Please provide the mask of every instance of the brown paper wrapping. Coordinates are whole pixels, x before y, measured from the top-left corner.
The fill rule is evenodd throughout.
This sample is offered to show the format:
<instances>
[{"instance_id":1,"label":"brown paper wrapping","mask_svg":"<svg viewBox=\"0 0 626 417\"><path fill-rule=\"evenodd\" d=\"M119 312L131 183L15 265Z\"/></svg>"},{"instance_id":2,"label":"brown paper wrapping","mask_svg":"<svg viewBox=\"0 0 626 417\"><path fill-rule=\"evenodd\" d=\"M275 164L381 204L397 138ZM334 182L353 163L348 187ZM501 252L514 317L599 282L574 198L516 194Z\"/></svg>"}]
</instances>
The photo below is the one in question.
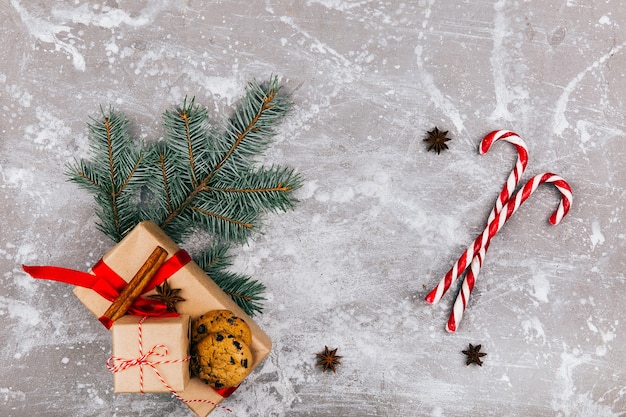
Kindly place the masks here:
<instances>
[{"instance_id":1,"label":"brown paper wrapping","mask_svg":"<svg viewBox=\"0 0 626 417\"><path fill-rule=\"evenodd\" d=\"M208 311L218 309L228 309L246 320L252 332L252 341L250 346L253 356L252 370L258 366L269 353L271 349L271 340L243 310L207 276L205 272L193 262L190 262L169 278L171 288L181 288L179 295L187 300L176 304L178 312L183 315L189 315L192 321ZM166 249L170 256L180 249L154 222L147 221L139 224L118 244L103 256L103 261L126 281L130 280L158 244ZM81 287L74 287L74 293L96 318L100 317L111 303L92 290ZM213 390L197 378L192 377L180 396L189 400L205 399L218 403L224 399ZM214 408L212 404L190 402L185 404L199 416L206 417Z\"/></svg>"},{"instance_id":2,"label":"brown paper wrapping","mask_svg":"<svg viewBox=\"0 0 626 417\"><path fill-rule=\"evenodd\" d=\"M179 317L152 317L145 320L142 324L142 353L146 354L157 345L164 345L167 349L167 355L163 356L152 355L146 359L153 362L186 359L189 355L189 346L190 318L186 314ZM140 357L139 346L139 323L142 317L126 315L115 321L111 329L112 337L112 353L115 358L134 359ZM178 393L182 393L189 381L189 361L154 365L170 387ZM114 372L114 392L123 393L140 392L140 366L133 366L118 372ZM147 365L143 365L143 392L171 392L160 380L152 368ZM164 353L162 349L157 352Z\"/></svg>"}]
</instances>

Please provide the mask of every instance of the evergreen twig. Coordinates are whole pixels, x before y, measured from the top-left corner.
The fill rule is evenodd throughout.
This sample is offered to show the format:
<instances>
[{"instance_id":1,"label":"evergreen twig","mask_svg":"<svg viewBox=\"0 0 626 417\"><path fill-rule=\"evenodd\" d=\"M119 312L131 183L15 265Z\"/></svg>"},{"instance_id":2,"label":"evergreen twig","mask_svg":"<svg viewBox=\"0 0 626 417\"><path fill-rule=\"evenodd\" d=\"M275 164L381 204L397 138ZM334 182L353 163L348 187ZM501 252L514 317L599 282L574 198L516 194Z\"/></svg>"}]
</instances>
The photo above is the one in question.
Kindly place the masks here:
<instances>
[{"instance_id":1,"label":"evergreen twig","mask_svg":"<svg viewBox=\"0 0 626 417\"><path fill-rule=\"evenodd\" d=\"M161 209L157 215L153 210L150 215L171 236L181 240L190 230L188 225L196 223L222 238L243 243L258 225L259 215L266 211L285 210L292 207L294 202L292 192L300 186L300 177L288 168L253 169L253 157L262 153L275 133L273 127L290 111L288 97L279 91L277 79L273 78L268 84L250 83L242 103L228 122L225 133L220 134L211 129L208 123L206 110L194 105L193 100L175 111L164 113L164 124L166 131L165 148L171 152L173 160L181 163L165 168L162 162L158 168L162 174L150 176L160 184L150 184ZM152 151L149 161L163 161L165 149L161 147ZM173 183L171 177L178 177L181 181Z\"/></svg>"},{"instance_id":2,"label":"evergreen twig","mask_svg":"<svg viewBox=\"0 0 626 417\"><path fill-rule=\"evenodd\" d=\"M266 299L262 295L266 288L261 282L252 279L248 276L230 272L224 270L231 266L231 257L227 254L228 246L223 244L218 244L200 254L194 260L222 289L226 293L249 315L262 312L262 306L259 302Z\"/></svg>"},{"instance_id":3,"label":"evergreen twig","mask_svg":"<svg viewBox=\"0 0 626 417\"><path fill-rule=\"evenodd\" d=\"M300 176L291 169L283 167L256 167L254 158L264 152L275 134L275 127L290 110L290 98L279 89L277 76L267 83L249 83L244 96L221 133L210 125L207 110L185 99L182 106L174 111L166 111L163 117L165 140L139 150L135 148L127 126L128 121L123 114L102 110L102 119L89 123L91 160L78 160L66 167L69 179L93 194L98 205L99 229L115 241L120 241L138 222L150 219L160 225L172 239L179 244L199 226L215 235L217 244L205 250L199 261L210 276L248 313L260 312L264 285L245 276L224 271L231 264L225 260L226 242L243 243L258 226L262 213L291 209L296 201L292 192L301 186Z\"/></svg>"},{"instance_id":4,"label":"evergreen twig","mask_svg":"<svg viewBox=\"0 0 626 417\"><path fill-rule=\"evenodd\" d=\"M101 108L102 120L92 119L92 123L88 124L90 135L90 149L94 156L91 161L75 160L73 164L68 164L66 173L70 180L93 194L99 206L97 213L99 219L98 228L106 235L115 241L119 240L138 223L139 217L134 202L143 177L145 173L141 166L143 155L134 146L127 127L128 121L122 114L114 113L111 108L106 112Z\"/></svg>"}]
</instances>

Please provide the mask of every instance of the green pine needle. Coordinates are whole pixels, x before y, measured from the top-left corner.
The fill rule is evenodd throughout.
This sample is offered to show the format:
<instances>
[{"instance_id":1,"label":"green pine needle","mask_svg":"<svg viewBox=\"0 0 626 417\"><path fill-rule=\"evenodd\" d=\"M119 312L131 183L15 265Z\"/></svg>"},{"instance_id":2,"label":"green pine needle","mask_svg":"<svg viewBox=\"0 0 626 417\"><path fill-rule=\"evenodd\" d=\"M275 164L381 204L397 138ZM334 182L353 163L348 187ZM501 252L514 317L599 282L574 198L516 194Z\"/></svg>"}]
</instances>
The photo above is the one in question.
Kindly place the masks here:
<instances>
[{"instance_id":1,"label":"green pine needle","mask_svg":"<svg viewBox=\"0 0 626 417\"><path fill-rule=\"evenodd\" d=\"M262 313L263 308L261 302L266 299L260 295L264 293L266 288L263 284L246 276L229 272L223 272L212 275L211 277L216 284L237 303L237 304L248 316L253 316L257 313Z\"/></svg>"},{"instance_id":2,"label":"green pine needle","mask_svg":"<svg viewBox=\"0 0 626 417\"><path fill-rule=\"evenodd\" d=\"M199 255L194 260L213 280L227 294L250 316L254 316L257 312L262 314L262 306L259 301L266 300L261 295L265 290L265 286L258 281L252 280L249 276L225 271L223 270L231 265L231 258L227 253L228 249L228 245L222 244L218 244Z\"/></svg>"}]
</instances>

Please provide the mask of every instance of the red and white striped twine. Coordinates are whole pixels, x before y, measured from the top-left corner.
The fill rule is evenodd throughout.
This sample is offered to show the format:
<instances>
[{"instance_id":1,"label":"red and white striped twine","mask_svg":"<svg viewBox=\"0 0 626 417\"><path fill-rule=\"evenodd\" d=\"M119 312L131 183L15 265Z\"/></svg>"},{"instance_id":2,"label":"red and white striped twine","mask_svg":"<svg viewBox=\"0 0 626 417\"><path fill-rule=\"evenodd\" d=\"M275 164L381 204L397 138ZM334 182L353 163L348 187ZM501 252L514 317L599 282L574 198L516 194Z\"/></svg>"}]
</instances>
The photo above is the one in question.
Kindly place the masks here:
<instances>
[{"instance_id":1,"label":"red and white striped twine","mask_svg":"<svg viewBox=\"0 0 626 417\"><path fill-rule=\"evenodd\" d=\"M166 346L162 344L155 345L146 353L143 352L143 323L149 317L144 317L139 321L138 328L139 357L129 359L112 356L106 362L107 368L113 373L120 372L134 366L139 366L139 392L144 395L144 381L143 372L144 366L149 366L163 385L167 388L174 397L185 403L189 403L194 402L211 404L215 407L221 408L229 412L233 411L232 410L210 400L204 399L185 399L180 396L163 377L157 367L159 365L186 362L190 361L190 356L181 359L163 360L152 361L148 359L153 355L159 357L164 357L168 355L168 350Z\"/></svg>"}]
</instances>

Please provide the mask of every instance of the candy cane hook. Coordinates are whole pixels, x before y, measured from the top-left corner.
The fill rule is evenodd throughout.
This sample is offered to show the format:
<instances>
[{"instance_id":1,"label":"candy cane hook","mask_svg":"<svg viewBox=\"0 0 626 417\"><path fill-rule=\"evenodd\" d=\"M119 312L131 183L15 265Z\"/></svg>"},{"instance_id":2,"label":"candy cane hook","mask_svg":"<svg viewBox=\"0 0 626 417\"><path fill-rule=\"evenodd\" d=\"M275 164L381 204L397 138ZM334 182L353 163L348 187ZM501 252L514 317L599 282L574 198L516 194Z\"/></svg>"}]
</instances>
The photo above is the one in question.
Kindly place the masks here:
<instances>
[{"instance_id":1,"label":"candy cane hook","mask_svg":"<svg viewBox=\"0 0 626 417\"><path fill-rule=\"evenodd\" d=\"M491 132L483 138L479 147L479 153L484 154L488 152L494 143L501 140L507 141L515 146L518 153L518 157L515 165L508 178L488 218L487 224L491 223L497 214L508 200L513 191L517 186L528 162L528 150L524 141L514 132L507 130L497 130ZM487 240L487 235L483 240L477 242L466 250L433 290L426 296L425 300L431 304L435 304L440 300L450 287L467 268L468 265L476 254L485 244Z\"/></svg>"},{"instance_id":2,"label":"candy cane hook","mask_svg":"<svg viewBox=\"0 0 626 417\"><path fill-rule=\"evenodd\" d=\"M518 185L522 175L525 170L528 163L528 151L527 146L523 140L514 132L506 130L496 130L485 136L481 142L479 149L480 154L486 154L496 141L504 140L514 145L518 153L518 157L516 163L507 180L505 185L501 191L497 201L488 218L487 225L491 222L509 199L512 193Z\"/></svg>"},{"instance_id":3,"label":"candy cane hook","mask_svg":"<svg viewBox=\"0 0 626 417\"><path fill-rule=\"evenodd\" d=\"M483 239L486 234L487 237L486 244L481 248L473 259L470 265L470 269L464 281L455 303L447 324L447 329L450 333L455 331L462 317L481 267L487 250L492 239L505 223L534 192L543 183L550 183L554 185L561 194L561 199L557 208L549 218L549 222L554 225L558 224L568 212L571 206L573 198L571 188L567 182L560 176L550 173L545 173L536 176L527 182L524 187L508 200L504 205L502 209L488 225L482 235L477 238L475 242Z\"/></svg>"}]
</instances>

